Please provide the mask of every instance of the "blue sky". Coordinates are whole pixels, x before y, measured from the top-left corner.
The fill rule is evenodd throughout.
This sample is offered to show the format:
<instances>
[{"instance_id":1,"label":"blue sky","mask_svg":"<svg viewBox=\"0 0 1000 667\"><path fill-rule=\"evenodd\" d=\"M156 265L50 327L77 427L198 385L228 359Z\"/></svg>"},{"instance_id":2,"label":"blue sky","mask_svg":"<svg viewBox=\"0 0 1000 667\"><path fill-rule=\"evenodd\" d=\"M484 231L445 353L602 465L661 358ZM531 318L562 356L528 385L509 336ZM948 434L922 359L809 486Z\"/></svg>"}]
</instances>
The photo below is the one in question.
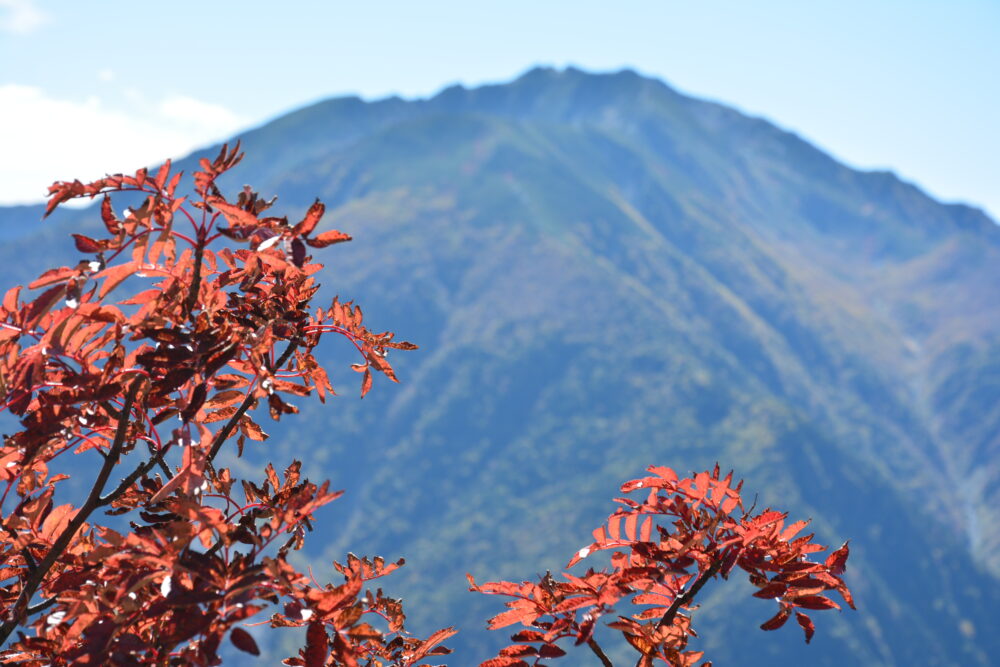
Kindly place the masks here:
<instances>
[{"instance_id":1,"label":"blue sky","mask_svg":"<svg viewBox=\"0 0 1000 667\"><path fill-rule=\"evenodd\" d=\"M941 198L978 204L1000 218L1000 0L756 1L671 0L458 2L449 0L354 2L171 1L142 3L113 0L0 0L0 203L38 201L53 179L94 177L180 154L315 100L340 94L426 96L455 81L468 85L510 80L533 65L574 65L597 72L628 67L662 79L684 92L721 101L790 128L854 167L891 169Z\"/></svg>"}]
</instances>

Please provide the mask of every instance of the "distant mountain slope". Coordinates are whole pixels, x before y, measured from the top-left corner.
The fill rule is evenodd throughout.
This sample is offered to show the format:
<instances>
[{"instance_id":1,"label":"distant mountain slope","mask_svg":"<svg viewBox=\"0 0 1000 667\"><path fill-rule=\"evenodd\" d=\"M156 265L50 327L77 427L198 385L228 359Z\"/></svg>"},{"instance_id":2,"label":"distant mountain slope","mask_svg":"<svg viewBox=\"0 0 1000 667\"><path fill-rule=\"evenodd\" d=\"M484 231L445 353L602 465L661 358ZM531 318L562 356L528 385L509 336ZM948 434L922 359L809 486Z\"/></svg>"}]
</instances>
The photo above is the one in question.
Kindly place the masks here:
<instances>
[{"instance_id":1,"label":"distant mountain slope","mask_svg":"<svg viewBox=\"0 0 1000 667\"><path fill-rule=\"evenodd\" d=\"M318 195L332 207L328 223L354 235L356 242L325 254L329 289L365 304L366 318L422 345L397 361L404 384L379 388L358 403L351 372L334 378L345 399L303 408L304 418L274 426L270 443L250 455L250 461L304 456L312 476L329 477L349 492L324 518L309 548L315 565L350 550L406 557L410 564L386 588L404 595L418 629L463 624L453 665L476 664L498 640L480 629L496 602L465 593L464 573L512 578L561 567L608 511L617 484L652 462L692 470L719 461L744 476L761 501L812 519L827 542L852 538L851 580L861 611L817 619L821 630L809 648L795 632L763 633L755 627L773 612L766 602L731 599L739 585L713 584L695 622L716 665L993 664L1000 640L990 629L1000 615L1000 280L1000 231L982 212L939 203L889 173L852 171L790 133L722 106L689 98L629 71L604 75L537 69L508 84L468 90L457 86L421 101L334 99L290 114L243 136L248 158L233 179L279 195L279 208L296 215ZM93 214L73 212L33 236L22 235L28 212L0 209L6 283L52 261L48 243L67 225ZM336 348L329 357L347 363L347 351Z\"/></svg>"}]
</instances>

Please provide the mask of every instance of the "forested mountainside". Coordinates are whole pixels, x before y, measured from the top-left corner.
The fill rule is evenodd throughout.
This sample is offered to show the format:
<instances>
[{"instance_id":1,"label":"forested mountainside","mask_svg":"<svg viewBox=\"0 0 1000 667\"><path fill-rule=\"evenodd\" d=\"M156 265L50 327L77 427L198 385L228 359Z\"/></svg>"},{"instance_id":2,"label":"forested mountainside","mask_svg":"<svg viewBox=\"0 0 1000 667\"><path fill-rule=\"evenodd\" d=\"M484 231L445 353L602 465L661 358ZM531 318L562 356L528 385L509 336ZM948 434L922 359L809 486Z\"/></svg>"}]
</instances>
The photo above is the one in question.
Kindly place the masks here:
<instances>
[{"instance_id":1,"label":"forested mountainside","mask_svg":"<svg viewBox=\"0 0 1000 667\"><path fill-rule=\"evenodd\" d=\"M322 252L326 294L358 299L369 321L421 346L392 360L403 384L378 386L361 402L348 348L332 340L326 348L340 397L325 405L303 401L302 417L271 425L271 438L235 466L304 458L309 476L328 479L348 493L324 513L305 550L317 576L348 551L407 558L408 566L383 583L388 592L403 596L415 632L459 624L451 665L474 665L507 637L482 629L500 602L466 592L465 572L482 580L527 578L562 567L612 508L618 485L653 463L694 471L718 462L745 478L750 497L808 519L827 544L852 539L848 578L860 611L818 615L818 635L809 647L793 629L764 634L757 626L775 612L770 602L749 598L747 583L710 583L694 621L716 665L986 665L999 653L1000 579L1000 229L976 208L940 203L890 173L851 170L793 134L719 104L693 99L630 71L607 74L537 68L508 84L469 89L454 86L427 100L332 98L241 135L247 157L230 182L279 196L276 211L294 218L318 196L331 208L323 222L354 235L355 242ZM41 207L0 208L3 283L23 282L59 262L75 262L68 228L98 223L96 212L72 210L41 224ZM590 665L583 653L564 659Z\"/></svg>"}]
</instances>

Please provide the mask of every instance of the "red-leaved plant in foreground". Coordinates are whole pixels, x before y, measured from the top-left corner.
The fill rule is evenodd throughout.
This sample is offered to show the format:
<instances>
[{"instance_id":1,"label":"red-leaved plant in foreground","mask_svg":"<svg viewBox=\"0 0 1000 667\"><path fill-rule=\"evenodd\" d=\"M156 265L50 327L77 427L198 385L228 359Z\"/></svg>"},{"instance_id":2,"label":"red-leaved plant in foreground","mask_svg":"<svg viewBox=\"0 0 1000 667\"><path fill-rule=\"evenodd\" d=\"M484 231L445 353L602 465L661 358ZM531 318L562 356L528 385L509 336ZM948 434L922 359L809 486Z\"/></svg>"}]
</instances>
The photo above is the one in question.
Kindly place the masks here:
<instances>
[{"instance_id":1,"label":"red-leaved plant in foreground","mask_svg":"<svg viewBox=\"0 0 1000 667\"><path fill-rule=\"evenodd\" d=\"M839 604L825 594L836 590L853 609L852 595L841 578L850 552L846 543L821 562L813 562L809 556L827 548L812 542L812 534L796 537L809 523L803 520L785 526L787 514L767 509L755 514L745 509L740 494L742 481L734 486L731 472L722 479L719 467L681 480L672 469L650 466L651 476L623 483L622 493L645 493L645 499L617 498L620 507L593 533L594 543L577 551L566 567L570 568L594 552L611 550L610 567L597 571L589 569L579 577L565 572L560 581L546 573L537 583L493 582L479 585L469 576L472 591L512 597L507 610L488 621L492 630L519 623L528 628L511 636L514 642L480 667L527 667L566 654L557 644L562 638L588 645L605 667L613 664L593 635L598 619L613 613L622 599L641 609L630 616L619 616L607 625L620 632L639 655L635 667L651 667L657 660L676 667L694 665L703 658L703 652L686 650L689 638L695 635L690 616L681 611L694 609L693 599L708 581L717 576L727 579L735 568L743 569L758 589L753 596L778 602L776 614L760 626L764 630L778 629L794 614L809 643L814 633L814 623L803 610L839 609Z\"/></svg>"},{"instance_id":2,"label":"red-leaved plant in foreground","mask_svg":"<svg viewBox=\"0 0 1000 667\"><path fill-rule=\"evenodd\" d=\"M246 626L305 627L305 645L287 666L410 667L451 652L441 644L456 631L448 627L420 640L405 631L401 602L367 586L403 564L352 556L334 566L343 580L323 586L291 565L288 552L301 548L314 511L341 495L301 478L299 462L291 462L280 476L269 463L260 482L236 479L215 461L222 448L267 438L252 410L265 405L272 420L298 412L286 397L333 393L327 374L312 353L325 333L345 337L361 356L362 396L371 388L373 370L396 381L385 352L416 347L364 327L361 310L348 301L310 310L320 268L307 253L351 238L338 231L315 232L325 208L317 201L297 224L264 213L273 205L246 186L232 202L219 191L215 180L242 159L237 147L200 162L190 197L178 193L181 173L172 173L169 161L155 172L53 184L46 215L69 199L102 197L100 213L107 233L96 239L74 233L76 247L85 257L75 266L50 269L27 287L38 291L28 300L18 286L7 292L0 307L0 402L20 423L0 448L0 662L25 665L215 665L224 639L250 655L261 651ZM761 627L775 630L796 610L837 607L824 593L837 589L851 605L850 595L840 578L847 556L846 544L820 564L808 559L818 548L780 513L744 514L738 488L716 471L680 481L668 468L650 468L654 476L627 483L622 490L650 489L643 503L627 500L569 565L597 550L615 550L609 570L522 583L471 584L475 591L513 596L510 609L491 620L491 628L523 623L511 646L483 666L526 665L562 655L560 638L587 644L606 666L611 663L593 636L594 625L625 598L647 610L611 623L640 654L638 664L692 665L701 655L686 650L693 597L708 580L744 568L763 597L778 600L779 612ZM96 470L74 505L61 470ZM143 202L117 217L109 194L133 192ZM814 628L806 614L794 612L809 641ZM90 463L66 465L66 452ZM248 622L259 613L271 613L268 621Z\"/></svg>"},{"instance_id":3,"label":"red-leaved plant in foreground","mask_svg":"<svg viewBox=\"0 0 1000 667\"><path fill-rule=\"evenodd\" d=\"M20 430L4 439L0 457L2 525L0 536L0 600L3 606L0 661L29 665L217 665L220 644L226 636L242 651L258 655L259 647L242 623L271 606L271 627L306 626L306 646L288 665L412 665L449 651L439 644L455 631L446 628L421 641L405 633L399 601L365 590L366 584L401 565L349 556L339 585L321 585L289 564L288 551L301 548L313 511L341 495L303 479L296 461L280 475L268 464L262 482L237 480L215 461L223 445L267 438L249 412L265 403L273 420L298 411L285 397L333 392L328 377L312 353L325 332L345 336L361 355L362 396L371 388L373 370L395 379L385 351L415 347L365 328L359 307L339 302L309 311L320 266L307 253L351 238L338 231L315 232L325 208L317 201L297 224L264 215L271 205L247 187L231 202L217 188L216 179L239 162L243 154L225 147L214 161L201 160L192 199L178 195L180 177L167 162L154 175L112 176L90 183L62 182L52 185L47 213L70 198L103 196L101 215L107 233L96 239L74 233L77 249L87 257L74 266L49 270L28 286L42 292L25 301L18 287L7 292L0 307L0 391L4 408L20 419ZM97 473L82 504L58 503L57 494L67 475L50 473L54 460L68 453L93 459ZM136 192L146 199L119 219L107 193ZM131 529L124 534L98 522L101 514L129 515ZM123 283L140 291L110 300Z\"/></svg>"}]
</instances>

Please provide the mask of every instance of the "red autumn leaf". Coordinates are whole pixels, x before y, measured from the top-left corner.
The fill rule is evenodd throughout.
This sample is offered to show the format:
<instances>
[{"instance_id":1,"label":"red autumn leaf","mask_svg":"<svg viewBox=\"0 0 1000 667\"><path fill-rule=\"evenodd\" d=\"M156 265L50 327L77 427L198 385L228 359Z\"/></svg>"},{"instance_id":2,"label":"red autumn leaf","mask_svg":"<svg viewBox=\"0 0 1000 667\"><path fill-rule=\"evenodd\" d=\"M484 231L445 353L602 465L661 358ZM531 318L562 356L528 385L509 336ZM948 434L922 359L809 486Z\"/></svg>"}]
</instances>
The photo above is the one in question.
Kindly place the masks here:
<instances>
[{"instance_id":1,"label":"red autumn leaf","mask_svg":"<svg viewBox=\"0 0 1000 667\"><path fill-rule=\"evenodd\" d=\"M309 208L303 220L297 224L292 230L293 234L300 236L307 236L312 233L317 224L322 217L325 211L325 206L317 199Z\"/></svg>"},{"instance_id":2,"label":"red autumn leaf","mask_svg":"<svg viewBox=\"0 0 1000 667\"><path fill-rule=\"evenodd\" d=\"M783 626L788 619L791 613L790 608L783 606L776 615L764 622L760 627L762 630L771 631L778 629Z\"/></svg>"},{"instance_id":3,"label":"red autumn leaf","mask_svg":"<svg viewBox=\"0 0 1000 667\"><path fill-rule=\"evenodd\" d=\"M75 194L71 184L63 182L57 182L49 187L49 199L42 219L47 218L55 209L58 205L72 198Z\"/></svg>"},{"instance_id":4,"label":"red autumn leaf","mask_svg":"<svg viewBox=\"0 0 1000 667\"><path fill-rule=\"evenodd\" d=\"M366 367L364 373L361 391L361 396L363 397L370 391L372 384L372 376L370 368Z\"/></svg>"},{"instance_id":5,"label":"red autumn leaf","mask_svg":"<svg viewBox=\"0 0 1000 667\"><path fill-rule=\"evenodd\" d=\"M78 251L85 254L91 254L99 252L104 249L99 242L84 235L74 233L72 235L75 240L75 244Z\"/></svg>"},{"instance_id":6,"label":"red autumn leaf","mask_svg":"<svg viewBox=\"0 0 1000 667\"><path fill-rule=\"evenodd\" d=\"M759 529L773 524L785 518L786 514L782 512L769 510L764 512L760 515L751 521L751 525L755 528Z\"/></svg>"},{"instance_id":7,"label":"red autumn leaf","mask_svg":"<svg viewBox=\"0 0 1000 667\"><path fill-rule=\"evenodd\" d=\"M817 595L808 595L793 598L791 602L797 606L808 609L817 610L831 609L833 608L840 609L839 605L834 601L826 597Z\"/></svg>"},{"instance_id":8,"label":"red autumn leaf","mask_svg":"<svg viewBox=\"0 0 1000 667\"><path fill-rule=\"evenodd\" d=\"M128 278L135 275L137 266L135 261L128 261L118 265L111 266L101 271L93 276L95 280L100 278L104 281L98 294L98 299L103 300L112 290L123 282Z\"/></svg>"},{"instance_id":9,"label":"red autumn leaf","mask_svg":"<svg viewBox=\"0 0 1000 667\"><path fill-rule=\"evenodd\" d=\"M207 396L207 384L203 382L197 385L192 392L191 398L188 403L180 413L181 418L184 423L191 421L204 404Z\"/></svg>"},{"instance_id":10,"label":"red autumn leaf","mask_svg":"<svg viewBox=\"0 0 1000 667\"><path fill-rule=\"evenodd\" d=\"M173 196L180 181L182 176L182 172L176 172L166 187L166 191L169 196ZM181 198L175 201L174 206L179 207L185 198Z\"/></svg>"},{"instance_id":11,"label":"red autumn leaf","mask_svg":"<svg viewBox=\"0 0 1000 667\"><path fill-rule=\"evenodd\" d=\"M65 504L57 507L53 508L44 521L39 532L41 536L48 540L49 542L53 542L69 524L76 512L72 504Z\"/></svg>"},{"instance_id":12,"label":"red autumn leaf","mask_svg":"<svg viewBox=\"0 0 1000 667\"><path fill-rule=\"evenodd\" d=\"M232 227L255 227L260 224L257 216L237 206L228 203L220 198L212 197L207 201L211 206L220 211Z\"/></svg>"},{"instance_id":13,"label":"red autumn leaf","mask_svg":"<svg viewBox=\"0 0 1000 667\"><path fill-rule=\"evenodd\" d=\"M150 503L156 503L162 501L175 491L179 489L188 494L194 493L205 481L204 473L207 462L206 456L208 452L201 446L193 443L183 448L182 466L179 472L171 479L150 499Z\"/></svg>"},{"instance_id":14,"label":"red autumn leaf","mask_svg":"<svg viewBox=\"0 0 1000 667\"><path fill-rule=\"evenodd\" d=\"M566 655L566 651L559 647L553 644L543 644L538 651L539 656L545 658L557 658Z\"/></svg>"},{"instance_id":15,"label":"red autumn leaf","mask_svg":"<svg viewBox=\"0 0 1000 667\"><path fill-rule=\"evenodd\" d=\"M786 527L778 538L783 541L788 541L809 524L809 521L798 521Z\"/></svg>"},{"instance_id":16,"label":"red autumn leaf","mask_svg":"<svg viewBox=\"0 0 1000 667\"><path fill-rule=\"evenodd\" d=\"M21 290L21 286L17 286L6 291L3 301L2 306L7 312L14 312L17 308L17 303Z\"/></svg>"},{"instance_id":17,"label":"red autumn leaf","mask_svg":"<svg viewBox=\"0 0 1000 667\"><path fill-rule=\"evenodd\" d=\"M631 540L635 540L636 536L636 531L639 514L634 512L629 514L628 514L625 520L625 535Z\"/></svg>"},{"instance_id":18,"label":"red autumn leaf","mask_svg":"<svg viewBox=\"0 0 1000 667\"><path fill-rule=\"evenodd\" d=\"M291 241L292 257L292 261L295 266L302 268L306 260L306 247L301 238L296 238Z\"/></svg>"},{"instance_id":19,"label":"red autumn leaf","mask_svg":"<svg viewBox=\"0 0 1000 667\"><path fill-rule=\"evenodd\" d=\"M249 417L244 416L239 423L239 427L242 433L252 440L259 441L265 441L269 436L262 430L260 426Z\"/></svg>"},{"instance_id":20,"label":"red autumn leaf","mask_svg":"<svg viewBox=\"0 0 1000 667\"><path fill-rule=\"evenodd\" d=\"M121 222L118 220L113 211L110 197L105 195L101 204L101 216L105 226L109 233L113 235L118 235L121 231Z\"/></svg>"},{"instance_id":21,"label":"red autumn leaf","mask_svg":"<svg viewBox=\"0 0 1000 667\"><path fill-rule=\"evenodd\" d=\"M478 667L529 667L529 664L520 658L508 656L498 656L482 662Z\"/></svg>"},{"instance_id":22,"label":"red autumn leaf","mask_svg":"<svg viewBox=\"0 0 1000 667\"><path fill-rule=\"evenodd\" d=\"M23 324L26 329L30 329L34 327L44 315L46 315L63 297L66 293L66 284L51 287L40 295L33 301L28 304L24 311Z\"/></svg>"},{"instance_id":23,"label":"red autumn leaf","mask_svg":"<svg viewBox=\"0 0 1000 667\"><path fill-rule=\"evenodd\" d=\"M233 389L229 389L217 393L206 400L204 404L204 408L214 408L227 405L234 405L244 399L244 392Z\"/></svg>"},{"instance_id":24,"label":"red autumn leaf","mask_svg":"<svg viewBox=\"0 0 1000 667\"><path fill-rule=\"evenodd\" d=\"M187 470L181 470L157 491L149 500L149 504L155 504L164 500L172 494L176 489L181 488L185 485L190 474Z\"/></svg>"},{"instance_id":25,"label":"red autumn leaf","mask_svg":"<svg viewBox=\"0 0 1000 667\"><path fill-rule=\"evenodd\" d=\"M164 187L170 171L171 165L171 160L167 159L159 168L155 177L154 176L154 181L157 188L162 190Z\"/></svg>"},{"instance_id":26,"label":"red autumn leaf","mask_svg":"<svg viewBox=\"0 0 1000 667\"><path fill-rule=\"evenodd\" d=\"M842 546L830 554L825 561L825 565L831 573L838 576L843 574L846 570L846 563L849 556L849 543L845 542Z\"/></svg>"},{"instance_id":27,"label":"red autumn leaf","mask_svg":"<svg viewBox=\"0 0 1000 667\"><path fill-rule=\"evenodd\" d=\"M851 609L856 609L852 594L848 588L841 582L837 584L836 589L841 595L845 601Z\"/></svg>"},{"instance_id":28,"label":"red autumn leaf","mask_svg":"<svg viewBox=\"0 0 1000 667\"><path fill-rule=\"evenodd\" d=\"M524 622L534 618L535 614L532 609L527 609L515 608L499 614L489 619L488 623L488 627L495 630L501 628L520 622Z\"/></svg>"},{"instance_id":29,"label":"red autumn leaf","mask_svg":"<svg viewBox=\"0 0 1000 667\"><path fill-rule=\"evenodd\" d=\"M344 242L352 240L352 237L342 232L333 230L322 233L315 237L305 239L306 243L312 247L321 248L337 243Z\"/></svg>"},{"instance_id":30,"label":"red autumn leaf","mask_svg":"<svg viewBox=\"0 0 1000 667\"><path fill-rule=\"evenodd\" d=\"M639 537L640 541L645 542L649 542L651 538L652 534L652 528L653 524L652 517L647 517L643 522L640 528L640 532Z\"/></svg>"},{"instance_id":31,"label":"red autumn leaf","mask_svg":"<svg viewBox=\"0 0 1000 667\"><path fill-rule=\"evenodd\" d=\"M775 582L768 585L754 593L753 596L764 599L779 598L784 594L788 587L786 584L779 582Z\"/></svg>"},{"instance_id":32,"label":"red autumn leaf","mask_svg":"<svg viewBox=\"0 0 1000 667\"><path fill-rule=\"evenodd\" d=\"M260 650L254 638L247 632L241 628L237 627L231 631L230 638L233 644L240 650L255 656L260 656Z\"/></svg>"},{"instance_id":33,"label":"red autumn leaf","mask_svg":"<svg viewBox=\"0 0 1000 667\"><path fill-rule=\"evenodd\" d=\"M67 267L60 267L62 268L48 270L27 286L30 290L60 282L64 282L77 274L77 270Z\"/></svg>"},{"instance_id":34,"label":"red autumn leaf","mask_svg":"<svg viewBox=\"0 0 1000 667\"><path fill-rule=\"evenodd\" d=\"M798 623L803 629L805 636L805 640L807 644L810 642L815 632L815 625L809 616L800 612L796 612L796 619Z\"/></svg>"},{"instance_id":35,"label":"red autumn leaf","mask_svg":"<svg viewBox=\"0 0 1000 667\"><path fill-rule=\"evenodd\" d=\"M333 643L333 651L334 657L342 663L346 667L360 667L356 658L356 650L354 646L347 643L340 633L335 633Z\"/></svg>"},{"instance_id":36,"label":"red autumn leaf","mask_svg":"<svg viewBox=\"0 0 1000 667\"><path fill-rule=\"evenodd\" d=\"M425 640L420 645L414 652L414 661L418 660L422 657L428 655L443 655L451 652L451 650L438 645L458 632L452 627L448 627L437 631L433 633Z\"/></svg>"},{"instance_id":37,"label":"red autumn leaf","mask_svg":"<svg viewBox=\"0 0 1000 667\"><path fill-rule=\"evenodd\" d=\"M306 667L322 667L326 664L326 660L329 652L328 636L323 624L319 622L313 621L308 626L306 638L305 661Z\"/></svg>"}]
</instances>

